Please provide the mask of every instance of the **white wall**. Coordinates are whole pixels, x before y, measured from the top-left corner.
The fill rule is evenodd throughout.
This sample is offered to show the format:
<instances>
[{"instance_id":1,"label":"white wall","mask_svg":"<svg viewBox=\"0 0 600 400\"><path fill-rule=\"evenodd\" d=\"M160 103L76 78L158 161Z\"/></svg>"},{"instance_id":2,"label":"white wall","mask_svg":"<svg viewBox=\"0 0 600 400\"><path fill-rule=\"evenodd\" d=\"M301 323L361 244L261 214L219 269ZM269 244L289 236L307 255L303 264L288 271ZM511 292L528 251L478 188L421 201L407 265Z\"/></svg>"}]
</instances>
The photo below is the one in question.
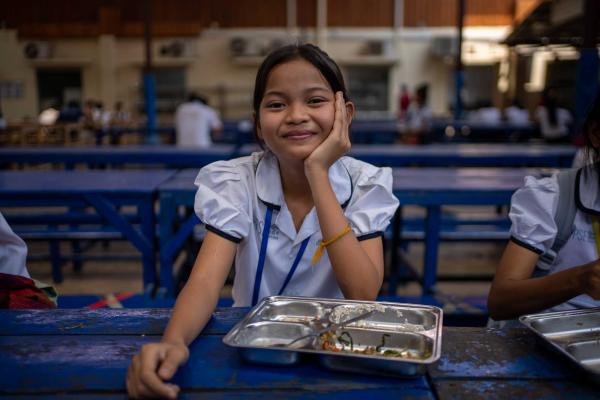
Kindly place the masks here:
<instances>
[{"instance_id":1,"label":"white wall","mask_svg":"<svg viewBox=\"0 0 600 400\"><path fill-rule=\"evenodd\" d=\"M8 123L15 123L20 122L26 116L33 117L37 115L37 95L35 85L35 72L27 63L23 56L21 47L17 39L16 31L12 30L0 30L0 67L0 82L13 82L22 85L22 98L6 98L0 99L4 115Z\"/></svg>"},{"instance_id":2,"label":"white wall","mask_svg":"<svg viewBox=\"0 0 600 400\"><path fill-rule=\"evenodd\" d=\"M52 58L45 60L27 60L23 53L23 47L27 40L18 39L15 30L0 30L0 82L13 81L23 82L23 97L18 99L1 99L4 113L10 123L20 122L25 116L35 116L39 112L35 76L36 68L80 67L82 71L83 100L90 98L102 101L110 109L116 101L123 101L126 108L131 109L140 101L139 95L140 79L144 61L143 39L124 39L106 35L93 39L51 41L53 52ZM390 81L389 116L395 115L400 83L407 83L412 90L418 83L426 82L430 84L430 104L435 114L447 114L450 101L453 96L453 68L451 64L431 54L431 41L435 36L456 34L452 28L433 29L412 28L396 30L330 29L326 50L342 65L365 64L390 66ZM248 117L251 112L251 98L255 74L262 57L232 58L229 45L232 38L252 36L265 43L272 38L296 41L283 30L259 30L255 29L233 30L216 29L204 31L200 36L193 38L155 39L154 44L154 64L158 66L179 66L187 69L186 86L208 96L213 106L219 106L217 87L224 87L228 94L229 116L237 118ZM182 57L162 57L157 54L160 46L175 40L184 40L190 51ZM494 41L503 36L503 28L482 30L468 28L464 37L468 40ZM380 57L366 57L360 54L365 39L383 39L386 44L386 53ZM306 40L314 36L314 32L306 31L300 32Z\"/></svg>"}]
</instances>

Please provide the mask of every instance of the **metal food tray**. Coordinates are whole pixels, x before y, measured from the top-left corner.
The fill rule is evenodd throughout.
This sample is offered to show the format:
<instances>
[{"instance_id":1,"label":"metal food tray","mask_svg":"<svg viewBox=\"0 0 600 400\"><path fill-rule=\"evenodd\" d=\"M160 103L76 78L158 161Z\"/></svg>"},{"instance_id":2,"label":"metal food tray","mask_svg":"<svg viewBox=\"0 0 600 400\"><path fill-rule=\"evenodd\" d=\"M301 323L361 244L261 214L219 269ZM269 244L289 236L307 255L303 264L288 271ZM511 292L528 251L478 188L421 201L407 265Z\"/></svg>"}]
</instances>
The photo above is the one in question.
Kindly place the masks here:
<instances>
[{"instance_id":1,"label":"metal food tray","mask_svg":"<svg viewBox=\"0 0 600 400\"><path fill-rule=\"evenodd\" d=\"M265 364L292 365L300 361L302 354L312 354L317 356L322 364L331 369L365 373L389 373L409 376L424 373L427 366L440 358L441 350L443 313L440 308L426 305L298 297L273 296L262 299L223 339L224 344L239 348L241 355L246 361ZM315 332L331 324L345 321L372 309L377 311L366 318L338 329L333 336L329 336L324 350L322 338L314 337L299 341L290 347L286 345L294 339Z\"/></svg>"},{"instance_id":2,"label":"metal food tray","mask_svg":"<svg viewBox=\"0 0 600 400\"><path fill-rule=\"evenodd\" d=\"M600 378L600 307L590 309L574 310L526 315L519 318L520 322L541 338L545 344L565 355L581 367L596 380Z\"/></svg>"}]
</instances>

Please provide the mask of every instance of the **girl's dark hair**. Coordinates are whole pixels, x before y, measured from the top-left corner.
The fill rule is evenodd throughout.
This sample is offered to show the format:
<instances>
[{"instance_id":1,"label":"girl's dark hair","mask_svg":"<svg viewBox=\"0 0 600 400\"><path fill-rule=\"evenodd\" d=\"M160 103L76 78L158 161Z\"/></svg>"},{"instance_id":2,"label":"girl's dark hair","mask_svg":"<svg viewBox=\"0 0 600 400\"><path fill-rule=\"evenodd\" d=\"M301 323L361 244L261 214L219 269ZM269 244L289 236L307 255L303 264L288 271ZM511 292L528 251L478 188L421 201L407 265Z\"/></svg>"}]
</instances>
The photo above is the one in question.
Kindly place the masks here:
<instances>
[{"instance_id":1,"label":"girl's dark hair","mask_svg":"<svg viewBox=\"0 0 600 400\"><path fill-rule=\"evenodd\" d=\"M302 59L308 62L318 69L331 87L334 93L342 91L345 101L349 101L349 97L341 71L337 64L322 50L317 46L310 44L290 44L275 50L266 57L259 68L256 77L253 99L253 109L255 113L255 120L254 124L255 136L259 115L260 105L264 96L269 75L273 68L283 63L298 59Z\"/></svg>"}]
</instances>

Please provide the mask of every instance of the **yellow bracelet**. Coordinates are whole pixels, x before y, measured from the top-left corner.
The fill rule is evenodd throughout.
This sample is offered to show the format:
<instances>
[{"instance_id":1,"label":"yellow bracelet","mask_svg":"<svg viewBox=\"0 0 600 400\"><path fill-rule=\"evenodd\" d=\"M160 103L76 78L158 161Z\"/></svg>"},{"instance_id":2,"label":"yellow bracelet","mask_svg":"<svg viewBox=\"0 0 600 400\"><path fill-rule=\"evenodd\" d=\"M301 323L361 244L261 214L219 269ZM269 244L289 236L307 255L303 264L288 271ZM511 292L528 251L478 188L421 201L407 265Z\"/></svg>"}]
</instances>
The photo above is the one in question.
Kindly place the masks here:
<instances>
[{"instance_id":1,"label":"yellow bracelet","mask_svg":"<svg viewBox=\"0 0 600 400\"><path fill-rule=\"evenodd\" d=\"M312 265L316 264L321 257L324 251L325 247L335 242L351 231L351 227L349 223L340 234L327 241L321 240L318 247L315 252L311 261L310 265Z\"/></svg>"}]
</instances>

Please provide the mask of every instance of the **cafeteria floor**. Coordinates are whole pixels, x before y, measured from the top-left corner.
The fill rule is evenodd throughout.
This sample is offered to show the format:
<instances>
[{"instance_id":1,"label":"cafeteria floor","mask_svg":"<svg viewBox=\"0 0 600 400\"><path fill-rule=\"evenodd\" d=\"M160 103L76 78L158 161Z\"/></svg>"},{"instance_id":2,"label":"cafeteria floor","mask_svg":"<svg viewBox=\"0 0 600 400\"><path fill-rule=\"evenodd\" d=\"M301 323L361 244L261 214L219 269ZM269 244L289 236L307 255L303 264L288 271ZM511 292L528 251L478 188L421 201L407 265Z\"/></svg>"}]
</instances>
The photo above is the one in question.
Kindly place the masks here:
<instances>
[{"instance_id":1,"label":"cafeteria floor","mask_svg":"<svg viewBox=\"0 0 600 400\"><path fill-rule=\"evenodd\" d=\"M453 281L442 281L437 285L441 291L448 294L465 295L486 295L489 288L489 281L455 281L455 279L483 276L492 276L504 246L504 243L479 243L475 245L467 242L459 243L443 243L440 248L438 275L444 278L451 278ZM62 295L87 294L103 295L111 293L141 291L141 261L135 260L103 261L85 261L81 272L74 272L69 262L63 265L64 281L53 285ZM112 242L106 250L99 242L85 254L97 256L121 254L125 257L136 258L136 250L126 242ZM28 264L29 271L33 278L52 284L50 261L30 260ZM410 244L406 257L412 265L418 266L422 257L423 245L419 243ZM401 296L420 294L420 286L415 282L399 285L396 295ZM47 251L47 244L34 242L28 244L31 254L40 254ZM225 287L222 296L228 296L230 289ZM65 253L69 248L64 246ZM386 291L385 283L382 291Z\"/></svg>"}]
</instances>

